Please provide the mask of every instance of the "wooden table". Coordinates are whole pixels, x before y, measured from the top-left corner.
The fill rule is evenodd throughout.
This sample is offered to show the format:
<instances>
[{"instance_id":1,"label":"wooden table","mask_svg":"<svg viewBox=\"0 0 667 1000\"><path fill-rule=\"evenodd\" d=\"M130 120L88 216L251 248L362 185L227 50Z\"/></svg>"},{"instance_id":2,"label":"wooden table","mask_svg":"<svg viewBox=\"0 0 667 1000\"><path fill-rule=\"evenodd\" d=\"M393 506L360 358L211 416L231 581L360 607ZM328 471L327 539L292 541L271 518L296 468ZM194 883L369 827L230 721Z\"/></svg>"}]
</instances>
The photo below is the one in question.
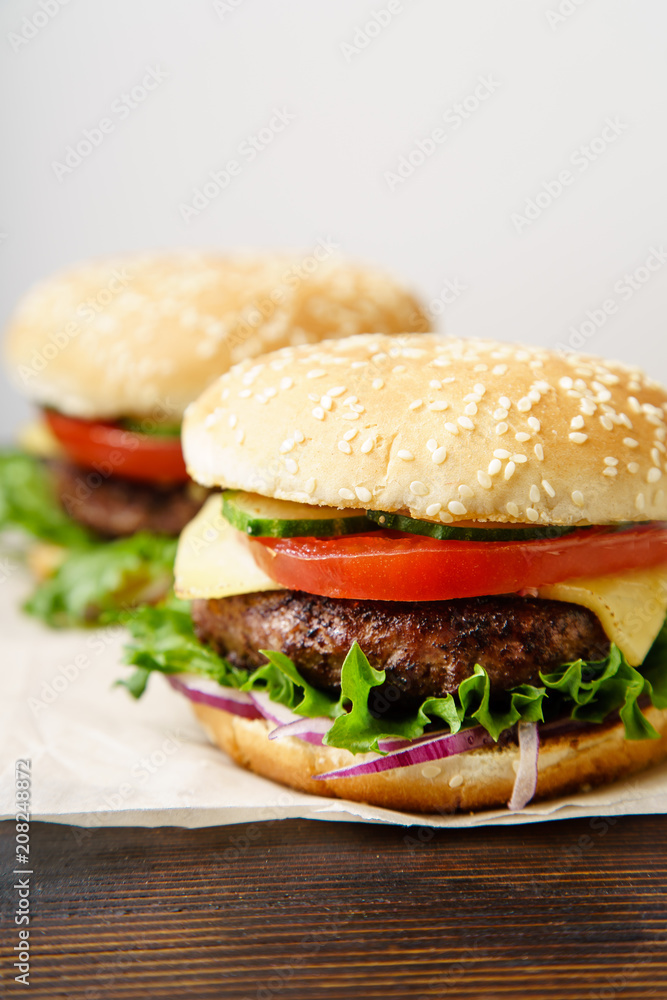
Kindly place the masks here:
<instances>
[{"instance_id":1,"label":"wooden table","mask_svg":"<svg viewBox=\"0 0 667 1000\"><path fill-rule=\"evenodd\" d=\"M288 820L191 831L171 828L86 830L35 823L30 834L33 875L30 988L14 984L10 957L18 936L12 920L17 898L11 874L14 825L0 824L3 880L0 996L88 1000L197 1000L201 998L250 998L254 1000L321 1000L371 998L620 998L667 998L667 852L664 817L624 817L615 822L598 819L459 831L408 830L374 825Z\"/></svg>"}]
</instances>

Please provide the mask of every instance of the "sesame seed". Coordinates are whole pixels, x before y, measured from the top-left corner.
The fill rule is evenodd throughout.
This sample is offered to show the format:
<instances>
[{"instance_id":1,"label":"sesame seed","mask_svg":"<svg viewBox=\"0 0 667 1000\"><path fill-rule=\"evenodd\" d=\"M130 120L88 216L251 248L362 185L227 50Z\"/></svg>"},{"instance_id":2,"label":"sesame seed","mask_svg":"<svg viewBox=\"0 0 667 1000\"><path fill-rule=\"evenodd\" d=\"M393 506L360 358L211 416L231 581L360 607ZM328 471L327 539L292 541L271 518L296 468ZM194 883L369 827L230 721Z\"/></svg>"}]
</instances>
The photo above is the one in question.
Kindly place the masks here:
<instances>
[{"instance_id":1,"label":"sesame seed","mask_svg":"<svg viewBox=\"0 0 667 1000\"><path fill-rule=\"evenodd\" d=\"M466 406L463 412L469 416L473 416L477 414L477 404L474 402L469 402ZM459 418L460 420L463 418Z\"/></svg>"},{"instance_id":2,"label":"sesame seed","mask_svg":"<svg viewBox=\"0 0 667 1000\"><path fill-rule=\"evenodd\" d=\"M465 416L461 416L457 418L458 424L466 429L470 430L474 430L474 425L472 421L469 417Z\"/></svg>"},{"instance_id":3,"label":"sesame seed","mask_svg":"<svg viewBox=\"0 0 667 1000\"><path fill-rule=\"evenodd\" d=\"M355 492L358 499L363 502L370 502L372 498L372 494L366 487L358 486L355 488Z\"/></svg>"},{"instance_id":4,"label":"sesame seed","mask_svg":"<svg viewBox=\"0 0 667 1000\"><path fill-rule=\"evenodd\" d=\"M502 464L500 460L495 458L488 464L488 475L493 476L500 472L502 468Z\"/></svg>"},{"instance_id":5,"label":"sesame seed","mask_svg":"<svg viewBox=\"0 0 667 1000\"><path fill-rule=\"evenodd\" d=\"M307 379L316 379L326 375L326 371L322 369L313 369L307 373Z\"/></svg>"},{"instance_id":6,"label":"sesame seed","mask_svg":"<svg viewBox=\"0 0 667 1000\"><path fill-rule=\"evenodd\" d=\"M392 369L394 373L400 374L406 371L406 366L404 365L397 365Z\"/></svg>"},{"instance_id":7,"label":"sesame seed","mask_svg":"<svg viewBox=\"0 0 667 1000\"><path fill-rule=\"evenodd\" d=\"M343 438L345 441L349 441L354 439L354 438L358 433L358 429L352 428L344 433Z\"/></svg>"},{"instance_id":8,"label":"sesame seed","mask_svg":"<svg viewBox=\"0 0 667 1000\"><path fill-rule=\"evenodd\" d=\"M509 411L511 408L511 402L509 398L505 396L499 397L499 404L504 408Z\"/></svg>"},{"instance_id":9,"label":"sesame seed","mask_svg":"<svg viewBox=\"0 0 667 1000\"><path fill-rule=\"evenodd\" d=\"M530 488L529 495L530 500L534 503L539 501L541 497L540 491L537 485L533 484Z\"/></svg>"},{"instance_id":10,"label":"sesame seed","mask_svg":"<svg viewBox=\"0 0 667 1000\"><path fill-rule=\"evenodd\" d=\"M320 399L320 396L314 393L310 393L309 395L308 393L308 399L313 402L318 403L319 403Z\"/></svg>"},{"instance_id":11,"label":"sesame seed","mask_svg":"<svg viewBox=\"0 0 667 1000\"><path fill-rule=\"evenodd\" d=\"M504 473L504 477L506 481L510 479L515 472L516 466L513 461L509 461L505 467Z\"/></svg>"},{"instance_id":12,"label":"sesame seed","mask_svg":"<svg viewBox=\"0 0 667 1000\"><path fill-rule=\"evenodd\" d=\"M506 505L506 509L509 514L514 517L517 517L519 513L519 509L516 503L512 502L508 502Z\"/></svg>"},{"instance_id":13,"label":"sesame seed","mask_svg":"<svg viewBox=\"0 0 667 1000\"><path fill-rule=\"evenodd\" d=\"M538 521L539 517L538 511L531 507L526 507L526 514L528 518L531 522Z\"/></svg>"},{"instance_id":14,"label":"sesame seed","mask_svg":"<svg viewBox=\"0 0 667 1000\"><path fill-rule=\"evenodd\" d=\"M629 437L623 438L623 444L630 448L634 448L638 447L638 442L634 439Z\"/></svg>"},{"instance_id":15,"label":"sesame seed","mask_svg":"<svg viewBox=\"0 0 667 1000\"><path fill-rule=\"evenodd\" d=\"M637 399L633 396L628 396L628 406L634 413L639 414L641 411L641 407Z\"/></svg>"},{"instance_id":16,"label":"sesame seed","mask_svg":"<svg viewBox=\"0 0 667 1000\"><path fill-rule=\"evenodd\" d=\"M306 481L305 486L305 492L310 495L312 494L315 488L316 484L316 480L311 477Z\"/></svg>"},{"instance_id":17,"label":"sesame seed","mask_svg":"<svg viewBox=\"0 0 667 1000\"><path fill-rule=\"evenodd\" d=\"M508 423L502 422L496 425L495 431L497 435L501 435L507 432L509 429Z\"/></svg>"},{"instance_id":18,"label":"sesame seed","mask_svg":"<svg viewBox=\"0 0 667 1000\"><path fill-rule=\"evenodd\" d=\"M608 456L603 459L606 466L614 466L618 465L619 461L617 458Z\"/></svg>"},{"instance_id":19,"label":"sesame seed","mask_svg":"<svg viewBox=\"0 0 667 1000\"><path fill-rule=\"evenodd\" d=\"M544 461L544 453L543 446L539 443L534 446L534 452L539 461Z\"/></svg>"},{"instance_id":20,"label":"sesame seed","mask_svg":"<svg viewBox=\"0 0 667 1000\"><path fill-rule=\"evenodd\" d=\"M467 514L467 508L459 501L455 500L448 503L448 509L452 514L462 516Z\"/></svg>"},{"instance_id":21,"label":"sesame seed","mask_svg":"<svg viewBox=\"0 0 667 1000\"><path fill-rule=\"evenodd\" d=\"M292 387L294 383L292 378L286 376L281 379L280 383L280 387L282 390L286 390Z\"/></svg>"},{"instance_id":22,"label":"sesame seed","mask_svg":"<svg viewBox=\"0 0 667 1000\"><path fill-rule=\"evenodd\" d=\"M547 494L552 498L555 496L555 491L549 482L543 479L542 482L542 486Z\"/></svg>"},{"instance_id":23,"label":"sesame seed","mask_svg":"<svg viewBox=\"0 0 667 1000\"><path fill-rule=\"evenodd\" d=\"M429 404L428 409L435 412L439 411L443 411L447 409L449 405L446 401L437 401Z\"/></svg>"},{"instance_id":24,"label":"sesame seed","mask_svg":"<svg viewBox=\"0 0 667 1000\"><path fill-rule=\"evenodd\" d=\"M325 411L323 410L321 406L317 406L312 410L312 414L316 419L320 420L324 420L325 415Z\"/></svg>"},{"instance_id":25,"label":"sesame seed","mask_svg":"<svg viewBox=\"0 0 667 1000\"><path fill-rule=\"evenodd\" d=\"M358 397L355 395L350 395L343 401L342 405L351 407L353 403L354 404L358 402Z\"/></svg>"},{"instance_id":26,"label":"sesame seed","mask_svg":"<svg viewBox=\"0 0 667 1000\"><path fill-rule=\"evenodd\" d=\"M447 456L447 450L443 447L438 447L432 454L432 461L436 464L442 464L445 460Z\"/></svg>"},{"instance_id":27,"label":"sesame seed","mask_svg":"<svg viewBox=\"0 0 667 1000\"><path fill-rule=\"evenodd\" d=\"M419 496L424 496L428 494L429 490L427 486L423 482L419 481L413 481L410 485L410 490L414 495Z\"/></svg>"},{"instance_id":28,"label":"sesame seed","mask_svg":"<svg viewBox=\"0 0 667 1000\"><path fill-rule=\"evenodd\" d=\"M541 393L536 389L531 389L528 394L528 398L531 402L535 403L540 402L541 398Z\"/></svg>"},{"instance_id":29,"label":"sesame seed","mask_svg":"<svg viewBox=\"0 0 667 1000\"><path fill-rule=\"evenodd\" d=\"M236 427L238 420L237 416L233 413L229 415L228 422L230 428L233 429Z\"/></svg>"},{"instance_id":30,"label":"sesame seed","mask_svg":"<svg viewBox=\"0 0 667 1000\"><path fill-rule=\"evenodd\" d=\"M447 510L443 510L438 514L439 518L442 522L449 523L454 520L453 516Z\"/></svg>"},{"instance_id":31,"label":"sesame seed","mask_svg":"<svg viewBox=\"0 0 667 1000\"><path fill-rule=\"evenodd\" d=\"M507 365L503 364L495 365L492 370L492 374L499 376L504 375L507 371Z\"/></svg>"},{"instance_id":32,"label":"sesame seed","mask_svg":"<svg viewBox=\"0 0 667 1000\"><path fill-rule=\"evenodd\" d=\"M343 394L346 390L346 386L336 386L329 390L327 394L331 397L335 398Z\"/></svg>"},{"instance_id":33,"label":"sesame seed","mask_svg":"<svg viewBox=\"0 0 667 1000\"><path fill-rule=\"evenodd\" d=\"M401 459L405 461L409 461L414 460L414 454L406 449L401 449L397 452L397 456Z\"/></svg>"},{"instance_id":34,"label":"sesame seed","mask_svg":"<svg viewBox=\"0 0 667 1000\"><path fill-rule=\"evenodd\" d=\"M237 428L235 436L236 443L240 445L244 443L245 437L245 431L241 428Z\"/></svg>"},{"instance_id":35,"label":"sesame seed","mask_svg":"<svg viewBox=\"0 0 667 1000\"><path fill-rule=\"evenodd\" d=\"M349 443L344 440L338 441L338 449L342 452L346 454L351 454L352 449Z\"/></svg>"},{"instance_id":36,"label":"sesame seed","mask_svg":"<svg viewBox=\"0 0 667 1000\"><path fill-rule=\"evenodd\" d=\"M450 433L457 435L459 433L457 425L452 422L446 422L444 425L445 429Z\"/></svg>"},{"instance_id":37,"label":"sesame seed","mask_svg":"<svg viewBox=\"0 0 667 1000\"><path fill-rule=\"evenodd\" d=\"M571 493L571 498L573 502L576 506L581 507L584 505L584 497L581 491L576 490Z\"/></svg>"},{"instance_id":38,"label":"sesame seed","mask_svg":"<svg viewBox=\"0 0 667 1000\"><path fill-rule=\"evenodd\" d=\"M418 399L409 404L409 410L415 410L420 408L423 404L423 400L422 399Z\"/></svg>"},{"instance_id":39,"label":"sesame seed","mask_svg":"<svg viewBox=\"0 0 667 1000\"><path fill-rule=\"evenodd\" d=\"M459 496L463 499L468 499L472 498L474 494L472 489L468 486L463 484L458 487Z\"/></svg>"},{"instance_id":40,"label":"sesame seed","mask_svg":"<svg viewBox=\"0 0 667 1000\"><path fill-rule=\"evenodd\" d=\"M295 444L294 440L288 438L283 441L280 447L280 453L286 453L290 451L294 448Z\"/></svg>"},{"instance_id":41,"label":"sesame seed","mask_svg":"<svg viewBox=\"0 0 667 1000\"><path fill-rule=\"evenodd\" d=\"M584 427L584 420L582 416L578 414L578 416L573 417L570 423L571 428L574 430L580 429Z\"/></svg>"},{"instance_id":42,"label":"sesame seed","mask_svg":"<svg viewBox=\"0 0 667 1000\"><path fill-rule=\"evenodd\" d=\"M647 483L655 483L659 481L662 477L662 473L660 469L655 466L648 471L647 476Z\"/></svg>"},{"instance_id":43,"label":"sesame seed","mask_svg":"<svg viewBox=\"0 0 667 1000\"><path fill-rule=\"evenodd\" d=\"M359 412L349 411L341 414L342 419L347 420L355 420L359 418Z\"/></svg>"},{"instance_id":44,"label":"sesame seed","mask_svg":"<svg viewBox=\"0 0 667 1000\"><path fill-rule=\"evenodd\" d=\"M641 512L645 510L645 499L643 493L639 493L636 498L635 503L636 509Z\"/></svg>"},{"instance_id":45,"label":"sesame seed","mask_svg":"<svg viewBox=\"0 0 667 1000\"><path fill-rule=\"evenodd\" d=\"M432 379L429 383L429 387L436 389L440 389L442 388L442 384L439 380L435 379Z\"/></svg>"},{"instance_id":46,"label":"sesame seed","mask_svg":"<svg viewBox=\"0 0 667 1000\"><path fill-rule=\"evenodd\" d=\"M269 386L264 389L264 394L267 399L274 398L277 394L277 390L274 386Z\"/></svg>"},{"instance_id":47,"label":"sesame seed","mask_svg":"<svg viewBox=\"0 0 667 1000\"><path fill-rule=\"evenodd\" d=\"M380 389L384 387L384 380L380 378L375 378L372 383L372 387L377 390L378 389Z\"/></svg>"},{"instance_id":48,"label":"sesame seed","mask_svg":"<svg viewBox=\"0 0 667 1000\"><path fill-rule=\"evenodd\" d=\"M593 415L597 409L597 404L589 399L583 398L580 402L580 410L585 414L589 416Z\"/></svg>"},{"instance_id":49,"label":"sesame seed","mask_svg":"<svg viewBox=\"0 0 667 1000\"><path fill-rule=\"evenodd\" d=\"M433 517L437 516L442 508L442 504L437 502L427 506L425 512L429 517Z\"/></svg>"},{"instance_id":50,"label":"sesame seed","mask_svg":"<svg viewBox=\"0 0 667 1000\"><path fill-rule=\"evenodd\" d=\"M432 438L427 441L426 445L428 452L433 453L437 448L437 441Z\"/></svg>"},{"instance_id":51,"label":"sesame seed","mask_svg":"<svg viewBox=\"0 0 667 1000\"><path fill-rule=\"evenodd\" d=\"M524 463L528 461L527 456L520 454L515 454L511 456L513 463L520 464Z\"/></svg>"},{"instance_id":52,"label":"sesame seed","mask_svg":"<svg viewBox=\"0 0 667 1000\"><path fill-rule=\"evenodd\" d=\"M660 453L657 447L653 447L651 451L651 458L655 465L660 465Z\"/></svg>"},{"instance_id":53,"label":"sesame seed","mask_svg":"<svg viewBox=\"0 0 667 1000\"><path fill-rule=\"evenodd\" d=\"M486 387L480 383L474 385L474 390L480 397L484 395L486 391Z\"/></svg>"},{"instance_id":54,"label":"sesame seed","mask_svg":"<svg viewBox=\"0 0 667 1000\"><path fill-rule=\"evenodd\" d=\"M342 499L351 500L355 500L355 494L349 489L342 488L337 491L339 495Z\"/></svg>"},{"instance_id":55,"label":"sesame seed","mask_svg":"<svg viewBox=\"0 0 667 1000\"><path fill-rule=\"evenodd\" d=\"M614 477L618 474L618 470L614 467L606 466L602 473L605 476L610 477Z\"/></svg>"},{"instance_id":56,"label":"sesame seed","mask_svg":"<svg viewBox=\"0 0 667 1000\"><path fill-rule=\"evenodd\" d=\"M251 396L252 394L252 390L248 388L244 388L238 392L238 397L241 398L247 398Z\"/></svg>"},{"instance_id":57,"label":"sesame seed","mask_svg":"<svg viewBox=\"0 0 667 1000\"><path fill-rule=\"evenodd\" d=\"M559 386L562 388L567 390L572 389L574 384L572 379L568 376L563 376L559 381Z\"/></svg>"},{"instance_id":58,"label":"sesame seed","mask_svg":"<svg viewBox=\"0 0 667 1000\"><path fill-rule=\"evenodd\" d=\"M254 398L259 403L263 405L267 403L268 401L267 397L263 394L257 393Z\"/></svg>"},{"instance_id":59,"label":"sesame seed","mask_svg":"<svg viewBox=\"0 0 667 1000\"><path fill-rule=\"evenodd\" d=\"M486 489L490 489L492 486L492 481L491 476L480 469L477 473L477 479L481 486Z\"/></svg>"},{"instance_id":60,"label":"sesame seed","mask_svg":"<svg viewBox=\"0 0 667 1000\"><path fill-rule=\"evenodd\" d=\"M530 416L527 421L529 427L535 432L539 432L541 428L541 424L538 418L534 417L535 416Z\"/></svg>"},{"instance_id":61,"label":"sesame seed","mask_svg":"<svg viewBox=\"0 0 667 1000\"><path fill-rule=\"evenodd\" d=\"M468 403L472 402L476 403L480 401L481 398L479 394L474 392L467 394L464 398L464 402Z\"/></svg>"},{"instance_id":62,"label":"sesame seed","mask_svg":"<svg viewBox=\"0 0 667 1000\"><path fill-rule=\"evenodd\" d=\"M580 432L572 432L568 435L570 440L574 443L579 444L583 444L588 439L588 435Z\"/></svg>"},{"instance_id":63,"label":"sesame seed","mask_svg":"<svg viewBox=\"0 0 667 1000\"><path fill-rule=\"evenodd\" d=\"M291 458L285 459L285 464L287 471L291 474L295 474L298 470L298 465L296 461Z\"/></svg>"},{"instance_id":64,"label":"sesame seed","mask_svg":"<svg viewBox=\"0 0 667 1000\"><path fill-rule=\"evenodd\" d=\"M503 407L499 407L494 411L493 416L495 420L504 420L508 415L508 410Z\"/></svg>"},{"instance_id":65,"label":"sesame seed","mask_svg":"<svg viewBox=\"0 0 667 1000\"><path fill-rule=\"evenodd\" d=\"M323 395L320 401L320 406L327 411L331 411L333 404L332 398L327 395Z\"/></svg>"},{"instance_id":66,"label":"sesame seed","mask_svg":"<svg viewBox=\"0 0 667 1000\"><path fill-rule=\"evenodd\" d=\"M515 434L515 440L520 443L524 443L530 439L530 434L523 432L519 432Z\"/></svg>"},{"instance_id":67,"label":"sesame seed","mask_svg":"<svg viewBox=\"0 0 667 1000\"><path fill-rule=\"evenodd\" d=\"M500 459L508 459L511 457L511 453L504 449L496 449L493 453L494 457Z\"/></svg>"},{"instance_id":68,"label":"sesame seed","mask_svg":"<svg viewBox=\"0 0 667 1000\"><path fill-rule=\"evenodd\" d=\"M517 404L517 409L521 412L526 412L530 410L532 406L532 400L527 396L520 398Z\"/></svg>"},{"instance_id":69,"label":"sesame seed","mask_svg":"<svg viewBox=\"0 0 667 1000\"><path fill-rule=\"evenodd\" d=\"M373 448L374 442L372 438L367 438L362 444L360 449L362 453L366 454L370 452Z\"/></svg>"},{"instance_id":70,"label":"sesame seed","mask_svg":"<svg viewBox=\"0 0 667 1000\"><path fill-rule=\"evenodd\" d=\"M613 430L614 425L612 420L606 415L601 415L599 419L601 424L603 428L609 431Z\"/></svg>"},{"instance_id":71,"label":"sesame seed","mask_svg":"<svg viewBox=\"0 0 667 1000\"><path fill-rule=\"evenodd\" d=\"M627 463L627 471L631 473L631 474L635 474L639 471L639 467L638 463L634 462Z\"/></svg>"}]
</instances>

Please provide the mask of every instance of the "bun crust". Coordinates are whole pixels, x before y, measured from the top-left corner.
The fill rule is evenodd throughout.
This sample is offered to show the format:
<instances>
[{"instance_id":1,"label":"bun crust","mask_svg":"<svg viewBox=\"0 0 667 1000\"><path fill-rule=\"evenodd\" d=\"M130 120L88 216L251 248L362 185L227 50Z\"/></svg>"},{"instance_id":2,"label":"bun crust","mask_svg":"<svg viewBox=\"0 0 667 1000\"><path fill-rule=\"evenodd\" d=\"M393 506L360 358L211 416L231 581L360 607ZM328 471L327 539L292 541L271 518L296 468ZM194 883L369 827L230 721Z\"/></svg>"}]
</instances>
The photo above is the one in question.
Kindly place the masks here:
<instances>
[{"instance_id":1,"label":"bun crust","mask_svg":"<svg viewBox=\"0 0 667 1000\"><path fill-rule=\"evenodd\" d=\"M424 334L394 338L370 335L285 349L237 366L208 388L186 413L183 441L190 476L208 486L224 486L317 505L405 511L422 520L528 522L568 525L667 518L665 483L667 393L638 369L584 355L574 355L492 341L453 339Z\"/></svg>"},{"instance_id":2,"label":"bun crust","mask_svg":"<svg viewBox=\"0 0 667 1000\"><path fill-rule=\"evenodd\" d=\"M426 318L411 295L380 271L336 260L324 244L303 258L275 255L222 257L210 254L182 253L119 257L88 262L41 282L24 297L10 323L5 351L11 374L20 389L37 402L81 418L151 417L176 419L211 380L237 362L283 346L377 330L389 333L429 328Z\"/></svg>"},{"instance_id":3,"label":"bun crust","mask_svg":"<svg viewBox=\"0 0 667 1000\"><path fill-rule=\"evenodd\" d=\"M435 762L361 777L315 780L312 776L360 761L348 751L312 745L293 737L269 742L270 724L263 720L249 720L206 705L193 703L192 707L211 740L244 768L298 790L324 796L345 798L391 809L423 813L447 813L504 807L511 797L515 776L514 765L520 758L517 744L472 751ZM621 723L544 738L540 747L536 799L546 799L581 791L583 787L608 783L667 759L667 711L649 707L644 713L660 734L659 740L627 741Z\"/></svg>"}]
</instances>

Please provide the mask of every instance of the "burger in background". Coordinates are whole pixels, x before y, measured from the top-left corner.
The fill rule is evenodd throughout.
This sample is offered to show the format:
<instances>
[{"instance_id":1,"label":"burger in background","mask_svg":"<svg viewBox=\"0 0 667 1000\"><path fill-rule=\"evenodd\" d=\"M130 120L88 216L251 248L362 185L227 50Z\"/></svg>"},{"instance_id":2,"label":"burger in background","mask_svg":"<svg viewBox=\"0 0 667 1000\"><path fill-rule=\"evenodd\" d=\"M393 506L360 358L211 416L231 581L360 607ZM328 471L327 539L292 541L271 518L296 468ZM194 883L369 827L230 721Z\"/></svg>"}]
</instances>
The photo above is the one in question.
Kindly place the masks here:
<instances>
[{"instance_id":1,"label":"burger in background","mask_svg":"<svg viewBox=\"0 0 667 1000\"><path fill-rule=\"evenodd\" d=\"M30 552L29 562L42 582L27 608L52 624L91 621L127 605L153 600L170 586L176 536L202 505L208 491L189 480L181 451L180 426L184 407L231 364L274 348L377 330L393 333L425 322L416 300L381 272L335 259L332 245L321 241L310 256L299 259L282 255L233 256L193 253L143 255L89 262L39 284L21 301L9 325L5 357L13 380L40 408L40 418L21 435L22 451L0 455L0 526L24 528L42 542Z\"/></svg>"},{"instance_id":2,"label":"burger in background","mask_svg":"<svg viewBox=\"0 0 667 1000\"><path fill-rule=\"evenodd\" d=\"M667 393L638 370L613 362L490 341L442 339L429 335L394 338L372 335L280 350L235 367L206 390L186 412L183 439L189 473L206 488L219 488L181 536L175 569L178 603L144 609L130 625L134 638L128 659L139 668L127 684L139 696L152 670L162 671L188 697L211 739L243 766L298 789L418 812L473 810L567 793L629 774L667 757L667 501L665 492Z\"/></svg>"}]
</instances>

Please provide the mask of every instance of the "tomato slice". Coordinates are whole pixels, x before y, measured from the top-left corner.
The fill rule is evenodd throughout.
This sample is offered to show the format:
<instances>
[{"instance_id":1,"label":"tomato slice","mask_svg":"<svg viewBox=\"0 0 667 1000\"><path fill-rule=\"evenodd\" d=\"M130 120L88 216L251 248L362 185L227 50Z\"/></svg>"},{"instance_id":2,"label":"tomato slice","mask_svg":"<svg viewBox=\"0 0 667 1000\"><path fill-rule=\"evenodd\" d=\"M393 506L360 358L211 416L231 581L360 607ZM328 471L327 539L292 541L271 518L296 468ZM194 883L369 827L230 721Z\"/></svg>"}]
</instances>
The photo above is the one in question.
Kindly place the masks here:
<instances>
[{"instance_id":1,"label":"tomato slice","mask_svg":"<svg viewBox=\"0 0 667 1000\"><path fill-rule=\"evenodd\" d=\"M110 422L89 421L70 417L52 410L45 410L45 416L50 429L73 461L86 468L94 469L105 476L113 475L146 482L175 483L187 481L188 477L179 438L161 437L129 431Z\"/></svg>"},{"instance_id":2,"label":"tomato slice","mask_svg":"<svg viewBox=\"0 0 667 1000\"><path fill-rule=\"evenodd\" d=\"M247 539L256 562L274 580L288 588L331 597L401 601L442 600L521 591L584 575L597 576L667 563L667 525L663 522L617 531L596 527L557 538L509 542L477 542L438 540L392 531L328 538L265 538Z\"/></svg>"}]
</instances>

